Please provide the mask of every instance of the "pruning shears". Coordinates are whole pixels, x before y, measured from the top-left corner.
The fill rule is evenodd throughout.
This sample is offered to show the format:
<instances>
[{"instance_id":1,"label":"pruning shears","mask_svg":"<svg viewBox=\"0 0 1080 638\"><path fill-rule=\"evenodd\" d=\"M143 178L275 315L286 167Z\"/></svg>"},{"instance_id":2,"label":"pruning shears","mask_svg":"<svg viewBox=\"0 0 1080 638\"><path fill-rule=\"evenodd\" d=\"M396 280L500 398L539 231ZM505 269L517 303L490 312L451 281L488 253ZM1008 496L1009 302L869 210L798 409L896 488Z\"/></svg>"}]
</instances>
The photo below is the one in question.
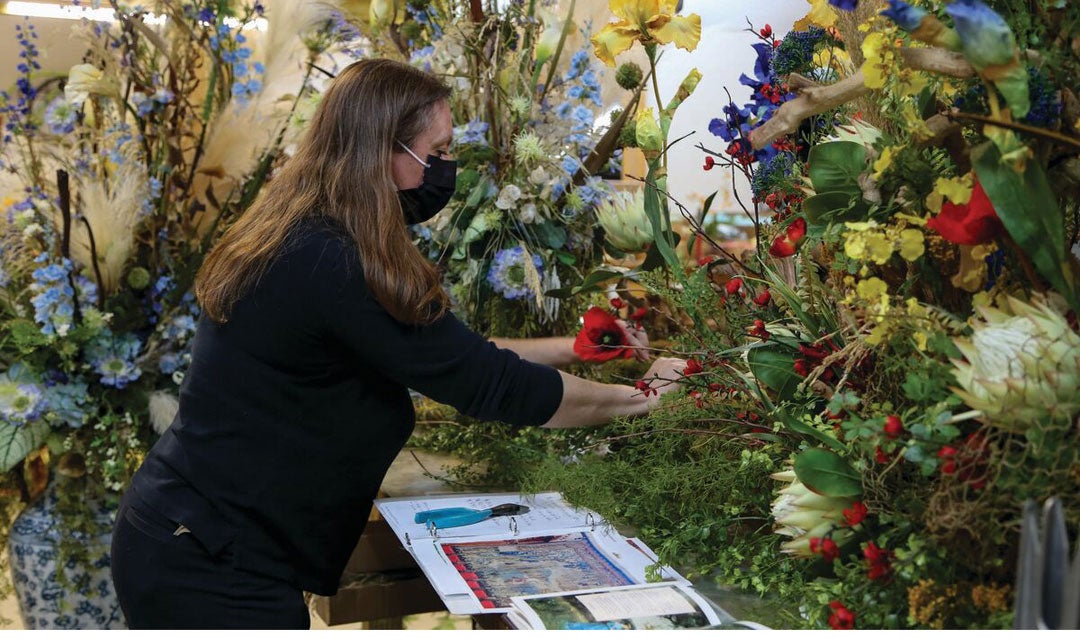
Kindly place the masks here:
<instances>
[{"instance_id":1,"label":"pruning shears","mask_svg":"<svg viewBox=\"0 0 1080 638\"><path fill-rule=\"evenodd\" d=\"M439 529L463 526L477 523L492 517L517 515L529 512L529 507L520 504L506 503L487 509L476 509L460 507L426 510L414 513L414 522L419 524L432 525Z\"/></svg>"}]
</instances>

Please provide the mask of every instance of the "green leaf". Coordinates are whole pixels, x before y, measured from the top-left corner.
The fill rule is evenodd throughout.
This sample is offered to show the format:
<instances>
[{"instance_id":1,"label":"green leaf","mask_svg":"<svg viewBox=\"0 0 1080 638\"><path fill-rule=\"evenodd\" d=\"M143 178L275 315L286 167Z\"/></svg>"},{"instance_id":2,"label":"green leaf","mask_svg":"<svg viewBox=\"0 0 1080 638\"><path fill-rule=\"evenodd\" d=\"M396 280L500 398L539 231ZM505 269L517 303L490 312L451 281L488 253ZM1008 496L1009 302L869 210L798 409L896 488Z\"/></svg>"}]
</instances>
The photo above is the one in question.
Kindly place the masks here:
<instances>
[{"instance_id":1,"label":"green leaf","mask_svg":"<svg viewBox=\"0 0 1080 638\"><path fill-rule=\"evenodd\" d=\"M780 400L789 399L793 396L798 385L803 380L794 370L794 355L793 351L766 344L750 349L747 354L750 369L755 378L768 387L776 392Z\"/></svg>"},{"instance_id":2,"label":"green leaf","mask_svg":"<svg viewBox=\"0 0 1080 638\"><path fill-rule=\"evenodd\" d=\"M574 266L577 262L577 258L571 253L564 251L560 250L555 252L555 256L560 262L568 266Z\"/></svg>"},{"instance_id":3,"label":"green leaf","mask_svg":"<svg viewBox=\"0 0 1080 638\"><path fill-rule=\"evenodd\" d=\"M43 444L49 430L46 424L38 422L19 426L6 422L0 421L0 473L6 473L23 461L26 456Z\"/></svg>"},{"instance_id":4,"label":"green leaf","mask_svg":"<svg viewBox=\"0 0 1080 638\"><path fill-rule=\"evenodd\" d=\"M553 249L560 249L565 245L567 238L567 232L564 227L555 225L552 221L547 220L540 224L535 226L535 231L538 239L545 245Z\"/></svg>"},{"instance_id":5,"label":"green leaf","mask_svg":"<svg viewBox=\"0 0 1080 638\"><path fill-rule=\"evenodd\" d=\"M861 195L861 189L858 182L859 175L866 169L866 149L861 143L846 141L836 141L816 145L810 149L808 162L811 181L816 193L844 192L850 195Z\"/></svg>"},{"instance_id":6,"label":"green leaf","mask_svg":"<svg viewBox=\"0 0 1080 638\"><path fill-rule=\"evenodd\" d=\"M600 268L594 271L584 278L582 282L576 286L550 290L545 294L548 296L561 299L565 299L584 292L592 292L601 289L601 284L614 279L622 278L623 274L619 272Z\"/></svg>"},{"instance_id":7,"label":"green leaf","mask_svg":"<svg viewBox=\"0 0 1080 638\"><path fill-rule=\"evenodd\" d=\"M858 497L863 493L859 476L846 461L834 452L820 448L810 448L798 454L795 461L794 468L797 477L810 490L829 497Z\"/></svg>"},{"instance_id":8,"label":"green leaf","mask_svg":"<svg viewBox=\"0 0 1080 638\"><path fill-rule=\"evenodd\" d=\"M1080 312L1080 302L1070 268L1066 260L1065 237L1063 219L1045 173L1036 161L1028 161L1022 174L1015 171L1010 164L1002 163L999 151L993 143L987 142L972 150L974 171L1008 233L1030 259L1039 273L1059 292L1063 295L1074 310Z\"/></svg>"},{"instance_id":9,"label":"green leaf","mask_svg":"<svg viewBox=\"0 0 1080 638\"><path fill-rule=\"evenodd\" d=\"M785 410L781 409L776 413L786 428L796 433L811 437L841 452L844 448L843 444L835 438L804 423Z\"/></svg>"},{"instance_id":10,"label":"green leaf","mask_svg":"<svg viewBox=\"0 0 1080 638\"><path fill-rule=\"evenodd\" d=\"M655 161L649 163L649 169L645 184L644 197L644 209L652 228L655 247L666 263L673 269L678 270L680 266L679 260L669 239L669 231L662 218L662 211L666 211L665 207L661 206L660 195L655 182L658 165Z\"/></svg>"},{"instance_id":11,"label":"green leaf","mask_svg":"<svg viewBox=\"0 0 1080 638\"><path fill-rule=\"evenodd\" d=\"M803 204L803 211L808 223L819 226L824 226L845 216L845 212L852 207L852 195L846 192L835 191L820 193L807 198Z\"/></svg>"}]
</instances>

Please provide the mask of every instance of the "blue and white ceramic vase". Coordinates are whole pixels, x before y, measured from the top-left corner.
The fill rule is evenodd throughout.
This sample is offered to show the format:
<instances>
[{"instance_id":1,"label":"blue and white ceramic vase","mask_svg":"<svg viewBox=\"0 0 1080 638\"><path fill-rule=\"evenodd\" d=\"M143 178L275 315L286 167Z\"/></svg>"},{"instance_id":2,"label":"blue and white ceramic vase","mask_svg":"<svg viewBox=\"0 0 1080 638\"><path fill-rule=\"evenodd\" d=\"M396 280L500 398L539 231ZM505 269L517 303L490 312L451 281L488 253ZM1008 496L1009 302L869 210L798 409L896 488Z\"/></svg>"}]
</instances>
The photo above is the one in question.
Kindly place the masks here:
<instances>
[{"instance_id":1,"label":"blue and white ceramic vase","mask_svg":"<svg viewBox=\"0 0 1080 638\"><path fill-rule=\"evenodd\" d=\"M13 525L9 540L9 552L14 586L25 629L126 629L111 577L109 550L115 509L102 504L91 503L91 510L100 533L92 535L67 532L77 541L86 543L90 554L88 564L80 564L72 558L65 566L64 573L67 583L62 583L58 575L59 539L63 530L57 511L58 496L55 482L42 496L19 515Z\"/></svg>"}]
</instances>

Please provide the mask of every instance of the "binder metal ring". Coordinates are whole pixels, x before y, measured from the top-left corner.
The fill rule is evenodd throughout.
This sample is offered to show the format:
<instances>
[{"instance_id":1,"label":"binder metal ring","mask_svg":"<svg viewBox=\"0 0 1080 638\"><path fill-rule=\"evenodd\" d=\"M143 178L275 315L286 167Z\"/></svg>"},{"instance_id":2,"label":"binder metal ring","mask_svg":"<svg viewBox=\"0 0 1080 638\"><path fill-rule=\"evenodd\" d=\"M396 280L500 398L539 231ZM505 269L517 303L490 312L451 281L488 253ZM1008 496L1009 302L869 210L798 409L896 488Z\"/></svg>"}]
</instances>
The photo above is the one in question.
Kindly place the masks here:
<instances>
[{"instance_id":1,"label":"binder metal ring","mask_svg":"<svg viewBox=\"0 0 1080 638\"><path fill-rule=\"evenodd\" d=\"M595 531L596 527L596 522L593 515L590 511L586 517L586 525L590 526L590 531Z\"/></svg>"},{"instance_id":2,"label":"binder metal ring","mask_svg":"<svg viewBox=\"0 0 1080 638\"><path fill-rule=\"evenodd\" d=\"M518 524L515 517L510 517L509 522L509 528L510 532L514 535L518 535Z\"/></svg>"}]
</instances>

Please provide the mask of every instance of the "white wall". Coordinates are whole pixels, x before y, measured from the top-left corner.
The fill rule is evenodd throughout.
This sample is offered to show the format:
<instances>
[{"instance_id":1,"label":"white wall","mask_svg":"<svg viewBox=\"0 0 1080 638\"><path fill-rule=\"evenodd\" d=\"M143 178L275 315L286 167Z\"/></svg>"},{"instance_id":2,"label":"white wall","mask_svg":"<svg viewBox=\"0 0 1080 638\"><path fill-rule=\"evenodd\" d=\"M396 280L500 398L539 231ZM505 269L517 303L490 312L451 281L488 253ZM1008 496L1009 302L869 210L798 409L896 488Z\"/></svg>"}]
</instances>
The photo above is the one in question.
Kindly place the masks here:
<instances>
[{"instance_id":1,"label":"white wall","mask_svg":"<svg viewBox=\"0 0 1080 638\"><path fill-rule=\"evenodd\" d=\"M757 29L769 22L778 38L786 33L796 21L810 11L808 0L685 0L682 14L696 13L702 17L702 39L697 49L690 53L670 46L666 48L658 73L661 96L665 102L671 97L690 68L697 67L703 76L697 90L678 110L670 132L670 140L694 132L669 153L669 187L673 196L692 211L711 193L719 189L712 211L734 211L739 209L731 190L730 173L715 169L708 173L703 170L704 153L694 147L700 142L712 150L722 152L727 144L707 131L710 120L721 115L721 107L727 103L725 86L740 106L749 100L750 90L737 82L741 73L752 76L756 53L750 46L758 40L747 31L747 17ZM749 189L743 180L738 194L749 205ZM654 105L656 99L650 97L647 104Z\"/></svg>"},{"instance_id":2,"label":"white wall","mask_svg":"<svg viewBox=\"0 0 1080 638\"><path fill-rule=\"evenodd\" d=\"M39 36L36 42L39 53L38 60L43 72L54 72L66 74L72 66L80 63L85 49L70 38L72 27L79 22L67 20L38 18L30 18ZM0 88L10 90L19 75L16 68L20 61L19 54L21 49L16 36L16 24L25 24L23 17L0 14Z\"/></svg>"}]
</instances>

